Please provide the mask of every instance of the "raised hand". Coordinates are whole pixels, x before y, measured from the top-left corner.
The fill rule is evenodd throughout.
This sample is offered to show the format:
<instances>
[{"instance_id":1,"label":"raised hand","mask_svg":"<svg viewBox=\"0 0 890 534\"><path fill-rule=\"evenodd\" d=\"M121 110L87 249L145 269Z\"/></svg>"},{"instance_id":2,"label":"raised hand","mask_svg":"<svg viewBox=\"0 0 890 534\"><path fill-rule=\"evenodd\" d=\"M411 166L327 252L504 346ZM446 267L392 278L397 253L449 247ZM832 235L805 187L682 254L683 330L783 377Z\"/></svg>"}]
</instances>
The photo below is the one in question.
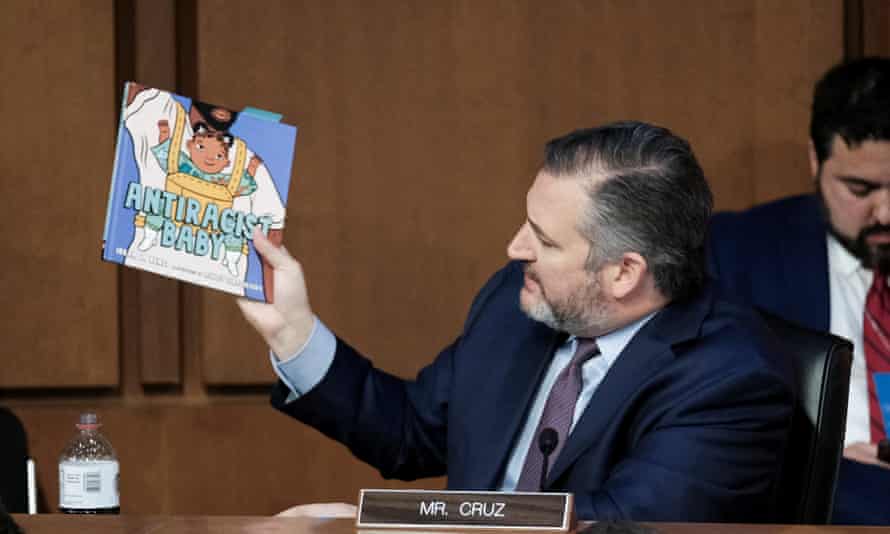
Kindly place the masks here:
<instances>
[{"instance_id":1,"label":"raised hand","mask_svg":"<svg viewBox=\"0 0 890 534\"><path fill-rule=\"evenodd\" d=\"M273 269L274 286L272 303L266 303L243 298L238 298L238 304L247 320L265 340L275 354L280 358L285 359L296 353L305 343L311 333L314 321L314 316L309 304L306 286L301 266L287 251L283 246L277 246L270 242L257 227L253 235L253 242L258 253Z\"/></svg>"}]
</instances>

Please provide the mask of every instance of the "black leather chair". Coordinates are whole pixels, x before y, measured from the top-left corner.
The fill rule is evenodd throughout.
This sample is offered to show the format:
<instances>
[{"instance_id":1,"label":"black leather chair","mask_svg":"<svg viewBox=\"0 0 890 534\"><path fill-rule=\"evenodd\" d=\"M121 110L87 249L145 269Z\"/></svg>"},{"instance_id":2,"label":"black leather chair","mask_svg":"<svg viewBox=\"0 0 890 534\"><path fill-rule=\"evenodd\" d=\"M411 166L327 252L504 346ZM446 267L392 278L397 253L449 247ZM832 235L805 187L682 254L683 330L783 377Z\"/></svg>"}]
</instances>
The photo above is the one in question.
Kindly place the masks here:
<instances>
[{"instance_id":1,"label":"black leather chair","mask_svg":"<svg viewBox=\"0 0 890 534\"><path fill-rule=\"evenodd\" d=\"M779 520L786 523L828 524L831 518L836 483L843 447L853 346L848 340L823 332L806 329L764 312L764 317L780 343L792 356L799 400L795 411L792 433L777 494Z\"/></svg>"},{"instance_id":2,"label":"black leather chair","mask_svg":"<svg viewBox=\"0 0 890 534\"><path fill-rule=\"evenodd\" d=\"M26 434L22 425L16 416L7 409L0 407L0 499L10 513L27 513L27 499L26 460L28 455Z\"/></svg>"},{"instance_id":3,"label":"black leather chair","mask_svg":"<svg viewBox=\"0 0 890 534\"><path fill-rule=\"evenodd\" d=\"M22 531L5 509L2 503L0 503L0 534L22 534Z\"/></svg>"}]
</instances>

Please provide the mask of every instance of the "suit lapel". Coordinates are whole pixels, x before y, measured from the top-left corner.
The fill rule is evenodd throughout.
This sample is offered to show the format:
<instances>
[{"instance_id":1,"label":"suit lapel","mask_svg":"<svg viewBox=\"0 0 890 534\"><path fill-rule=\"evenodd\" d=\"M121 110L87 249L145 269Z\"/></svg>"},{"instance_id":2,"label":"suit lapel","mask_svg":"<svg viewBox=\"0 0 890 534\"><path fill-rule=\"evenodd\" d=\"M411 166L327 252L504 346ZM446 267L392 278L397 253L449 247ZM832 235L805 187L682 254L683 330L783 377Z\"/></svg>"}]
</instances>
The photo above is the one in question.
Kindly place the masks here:
<instances>
[{"instance_id":1,"label":"suit lapel","mask_svg":"<svg viewBox=\"0 0 890 534\"><path fill-rule=\"evenodd\" d=\"M827 330L830 326L830 297L827 248L826 239L826 222L817 197L813 195L787 222L791 231L784 233L782 256L783 277L787 284L788 288L776 288L781 294L796 295L782 304L787 307L786 316L814 329Z\"/></svg>"},{"instance_id":2,"label":"suit lapel","mask_svg":"<svg viewBox=\"0 0 890 534\"><path fill-rule=\"evenodd\" d=\"M698 336L704 318L711 308L712 298L710 289L706 289L702 296L686 303L672 304L661 311L639 331L621 353L595 391L585 410L569 437L565 447L548 474L548 484L559 478L603 433L612 418L621 417L625 409L624 405L634 397L634 393L654 373L673 359L672 345Z\"/></svg>"},{"instance_id":3,"label":"suit lapel","mask_svg":"<svg viewBox=\"0 0 890 534\"><path fill-rule=\"evenodd\" d=\"M474 441L484 446L487 451L473 468L469 476L471 480L469 487L496 487L510 456L517 437L525 422L528 408L540 382L542 376L550 362L556 349L565 337L539 323L534 323L528 335L516 340L517 346L514 351L506 351L510 356L507 368L504 387L494 400L499 423L493 424L490 420L483 425L479 425L480 430Z\"/></svg>"}]
</instances>

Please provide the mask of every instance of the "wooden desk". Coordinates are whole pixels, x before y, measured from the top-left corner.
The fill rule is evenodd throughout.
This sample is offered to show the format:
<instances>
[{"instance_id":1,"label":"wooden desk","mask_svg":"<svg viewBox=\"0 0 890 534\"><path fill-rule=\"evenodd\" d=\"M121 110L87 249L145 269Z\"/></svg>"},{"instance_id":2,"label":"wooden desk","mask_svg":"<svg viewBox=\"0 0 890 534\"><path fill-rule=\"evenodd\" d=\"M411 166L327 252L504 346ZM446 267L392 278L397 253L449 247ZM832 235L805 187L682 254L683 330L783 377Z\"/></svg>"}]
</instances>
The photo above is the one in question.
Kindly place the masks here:
<instances>
[{"instance_id":1,"label":"wooden desk","mask_svg":"<svg viewBox=\"0 0 890 534\"><path fill-rule=\"evenodd\" d=\"M255 516L202 516L180 517L124 515L114 516L73 516L58 514L30 515L14 515L15 520L22 526L27 534L66 534L70 533L109 534L357 534L353 520L315 520L300 518L282 518ZM839 527L779 525L707 524L656 523L648 524L661 534L875 534L890 534L890 527ZM407 531L391 531L395 534ZM442 533L455 531L436 531Z\"/></svg>"}]
</instances>

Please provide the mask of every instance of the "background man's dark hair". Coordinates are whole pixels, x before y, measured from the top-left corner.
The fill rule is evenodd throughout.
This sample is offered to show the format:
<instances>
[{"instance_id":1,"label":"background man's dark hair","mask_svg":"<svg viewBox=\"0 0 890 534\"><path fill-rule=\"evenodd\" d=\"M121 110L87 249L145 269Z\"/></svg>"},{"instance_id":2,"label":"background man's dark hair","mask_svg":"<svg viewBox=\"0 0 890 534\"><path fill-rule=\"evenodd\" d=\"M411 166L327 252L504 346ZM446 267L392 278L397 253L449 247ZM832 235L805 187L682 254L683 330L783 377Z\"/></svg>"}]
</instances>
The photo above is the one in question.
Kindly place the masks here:
<instances>
[{"instance_id":1,"label":"background man's dark hair","mask_svg":"<svg viewBox=\"0 0 890 534\"><path fill-rule=\"evenodd\" d=\"M601 175L607 179L589 188L590 203L579 229L591 243L591 256L588 260L588 269L597 270L604 262L617 260L625 252L637 252L645 258L659 291L670 300L682 300L700 291L705 279L705 244L708 220L712 210L713 198L703 172L687 142L666 129L641 122L625 121L577 131L551 141L546 145L544 170L553 175L579 177Z\"/></svg>"},{"instance_id":2,"label":"background man's dark hair","mask_svg":"<svg viewBox=\"0 0 890 534\"><path fill-rule=\"evenodd\" d=\"M835 135L839 135L849 147L855 147L865 140L890 140L890 58L871 57L840 64L829 70L815 86L810 125L810 134L820 165L831 157L831 145Z\"/></svg>"}]
</instances>

